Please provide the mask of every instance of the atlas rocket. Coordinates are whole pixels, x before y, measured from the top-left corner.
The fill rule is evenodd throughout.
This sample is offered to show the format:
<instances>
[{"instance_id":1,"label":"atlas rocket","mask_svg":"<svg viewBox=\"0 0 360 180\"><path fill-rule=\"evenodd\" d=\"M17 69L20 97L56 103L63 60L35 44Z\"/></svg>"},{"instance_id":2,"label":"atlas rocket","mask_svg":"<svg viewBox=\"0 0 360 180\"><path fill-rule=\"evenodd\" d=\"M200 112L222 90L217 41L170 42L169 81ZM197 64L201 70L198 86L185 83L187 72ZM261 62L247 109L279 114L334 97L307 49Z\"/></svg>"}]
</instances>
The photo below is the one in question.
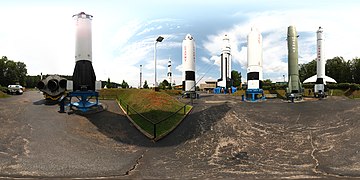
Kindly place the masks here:
<instances>
[{"instance_id":1,"label":"atlas rocket","mask_svg":"<svg viewBox=\"0 0 360 180\"><path fill-rule=\"evenodd\" d=\"M251 31L247 37L248 44L247 49L247 77L248 89L262 89L261 81L263 80L263 69L262 65L263 63L262 42L262 36L258 31L255 27L251 28Z\"/></svg>"},{"instance_id":2,"label":"atlas rocket","mask_svg":"<svg viewBox=\"0 0 360 180\"><path fill-rule=\"evenodd\" d=\"M290 97L291 94L296 97L301 97L302 95L302 86L299 77L298 55L298 35L295 26L289 26L288 29L287 35L288 55L288 84L287 93Z\"/></svg>"},{"instance_id":3,"label":"atlas rocket","mask_svg":"<svg viewBox=\"0 0 360 180\"><path fill-rule=\"evenodd\" d=\"M79 90L84 91L91 90L95 91L95 84L96 78L94 70L92 64L92 36L91 23L93 16L85 13L81 12L72 16L76 20L75 55L75 62L76 62L73 74L73 91Z\"/></svg>"},{"instance_id":4,"label":"atlas rocket","mask_svg":"<svg viewBox=\"0 0 360 180\"><path fill-rule=\"evenodd\" d=\"M171 64L171 60L169 57L168 64L168 70L167 75L169 84L171 84L172 79Z\"/></svg>"},{"instance_id":5,"label":"atlas rocket","mask_svg":"<svg viewBox=\"0 0 360 180\"><path fill-rule=\"evenodd\" d=\"M195 47L195 43L193 37L189 34L188 33L182 43L182 72L183 70L182 77L182 83L183 91L188 92L195 92L196 89L195 84L196 86L195 79L195 52L196 54Z\"/></svg>"},{"instance_id":6,"label":"atlas rocket","mask_svg":"<svg viewBox=\"0 0 360 180\"><path fill-rule=\"evenodd\" d=\"M324 92L325 92L325 88L326 82L331 82L336 83L336 81L332 78L325 75L325 69L326 61L324 55L324 41L323 28L319 27L318 31L316 32L317 34L317 59L316 57L317 65L317 74L305 80L303 83L315 82L314 91L315 93Z\"/></svg>"},{"instance_id":7,"label":"atlas rocket","mask_svg":"<svg viewBox=\"0 0 360 180\"><path fill-rule=\"evenodd\" d=\"M221 77L222 78L218 79L218 84L216 84L220 87L229 88L231 85L232 87L231 74L231 49L229 39L227 35L225 35L223 41L223 46L221 56L221 62L220 69Z\"/></svg>"}]
</instances>

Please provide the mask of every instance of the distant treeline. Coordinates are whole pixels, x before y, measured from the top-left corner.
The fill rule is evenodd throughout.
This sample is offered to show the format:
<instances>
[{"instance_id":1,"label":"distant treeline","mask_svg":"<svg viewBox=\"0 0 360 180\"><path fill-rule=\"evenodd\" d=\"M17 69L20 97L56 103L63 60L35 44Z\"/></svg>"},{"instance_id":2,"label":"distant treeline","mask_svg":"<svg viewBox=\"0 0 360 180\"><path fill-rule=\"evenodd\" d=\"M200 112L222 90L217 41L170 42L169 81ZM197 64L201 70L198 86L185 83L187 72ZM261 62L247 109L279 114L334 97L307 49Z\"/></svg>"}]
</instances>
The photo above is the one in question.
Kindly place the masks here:
<instances>
[{"instance_id":1,"label":"distant treeline","mask_svg":"<svg viewBox=\"0 0 360 180\"><path fill-rule=\"evenodd\" d=\"M345 61L343 57L335 57L326 61L326 75L334 79L339 83L353 83L360 84L360 58L355 58L351 60L346 60ZM305 64L300 64L299 73L300 81L302 82L306 79L316 74L316 67L317 63L316 60L314 60L310 62Z\"/></svg>"}]
</instances>

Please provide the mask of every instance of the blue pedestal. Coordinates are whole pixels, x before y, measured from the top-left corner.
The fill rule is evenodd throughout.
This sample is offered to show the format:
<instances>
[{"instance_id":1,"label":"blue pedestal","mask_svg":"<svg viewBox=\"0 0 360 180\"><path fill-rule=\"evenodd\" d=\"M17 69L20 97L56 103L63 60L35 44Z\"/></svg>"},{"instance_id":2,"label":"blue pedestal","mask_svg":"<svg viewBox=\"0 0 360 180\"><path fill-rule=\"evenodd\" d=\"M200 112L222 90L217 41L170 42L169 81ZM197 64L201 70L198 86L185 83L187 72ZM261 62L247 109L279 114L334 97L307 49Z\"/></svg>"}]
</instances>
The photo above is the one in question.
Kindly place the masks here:
<instances>
[{"instance_id":1,"label":"blue pedestal","mask_svg":"<svg viewBox=\"0 0 360 180\"><path fill-rule=\"evenodd\" d=\"M70 97L70 107L74 106L75 107L83 112L85 112L89 110L89 108L96 106L98 106L98 99L99 93L95 91L73 91L68 94L68 97ZM77 102L73 102L71 101L72 97L76 97L79 101ZM96 102L91 102L90 100L94 98L96 98Z\"/></svg>"},{"instance_id":2,"label":"blue pedestal","mask_svg":"<svg viewBox=\"0 0 360 180\"><path fill-rule=\"evenodd\" d=\"M246 100L252 101L252 102L260 100L264 100L265 98L264 93L262 89L247 89L246 92ZM256 98L258 97L256 96L261 94L263 96L260 98Z\"/></svg>"}]
</instances>

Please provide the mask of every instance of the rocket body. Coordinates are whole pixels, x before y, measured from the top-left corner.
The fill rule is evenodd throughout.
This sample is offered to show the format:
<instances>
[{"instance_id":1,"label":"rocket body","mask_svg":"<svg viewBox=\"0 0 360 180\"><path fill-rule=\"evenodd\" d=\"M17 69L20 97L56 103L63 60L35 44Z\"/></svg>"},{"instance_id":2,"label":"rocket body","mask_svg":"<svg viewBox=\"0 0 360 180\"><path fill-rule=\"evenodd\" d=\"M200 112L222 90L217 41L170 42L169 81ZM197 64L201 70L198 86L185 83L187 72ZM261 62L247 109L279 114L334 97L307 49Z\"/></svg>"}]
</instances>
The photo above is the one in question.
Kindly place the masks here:
<instances>
[{"instance_id":1,"label":"rocket body","mask_svg":"<svg viewBox=\"0 0 360 180\"><path fill-rule=\"evenodd\" d=\"M326 62L324 55L324 41L323 28L319 27L319 28L316 33L317 35L317 55L316 59L317 65L317 74L305 80L303 83L315 82L314 90L314 94L316 95L326 91L325 85L326 87L326 82L331 82L336 83L336 82L333 78L326 76L325 72L325 68Z\"/></svg>"},{"instance_id":2,"label":"rocket body","mask_svg":"<svg viewBox=\"0 0 360 180\"><path fill-rule=\"evenodd\" d=\"M248 43L247 50L247 77L248 89L261 89L261 82L263 79L263 70L262 66L263 62L262 47L262 36L258 31L256 28L252 28L247 38Z\"/></svg>"},{"instance_id":3,"label":"rocket body","mask_svg":"<svg viewBox=\"0 0 360 180\"><path fill-rule=\"evenodd\" d=\"M169 83L170 85L172 82L171 83L172 79L171 64L171 60L169 57L168 66L168 71L167 75Z\"/></svg>"},{"instance_id":4,"label":"rocket body","mask_svg":"<svg viewBox=\"0 0 360 180\"><path fill-rule=\"evenodd\" d=\"M193 37L189 34L188 33L182 43L182 68L183 72L182 75L182 79L183 91L187 91L185 92L191 91L195 92L196 89L195 85L195 43Z\"/></svg>"},{"instance_id":5,"label":"rocket body","mask_svg":"<svg viewBox=\"0 0 360 180\"><path fill-rule=\"evenodd\" d=\"M81 13L73 15L73 17L76 21L75 54L75 63L76 61L75 68L73 74L73 86L74 90L84 90L82 91L91 90L95 90L95 84L96 78L94 70L92 64L92 40L91 21L93 17L92 15L86 14L82 11Z\"/></svg>"},{"instance_id":6,"label":"rocket body","mask_svg":"<svg viewBox=\"0 0 360 180\"><path fill-rule=\"evenodd\" d=\"M226 34L223 40L223 46L221 56L221 62L220 69L221 77L222 78L218 79L218 86L226 88L230 88L228 87L232 86L231 79L231 49L229 39L227 35Z\"/></svg>"},{"instance_id":7,"label":"rocket body","mask_svg":"<svg viewBox=\"0 0 360 180\"><path fill-rule=\"evenodd\" d=\"M320 79L323 79L325 76L325 64L326 64L324 56L323 45L323 30L320 26L317 32L317 81L324 81Z\"/></svg>"},{"instance_id":8,"label":"rocket body","mask_svg":"<svg viewBox=\"0 0 360 180\"><path fill-rule=\"evenodd\" d=\"M302 91L302 87L299 79L299 75L298 56L298 35L295 27L293 26L289 26L288 29L287 37L288 53L288 87L287 92L288 94L295 93L301 93Z\"/></svg>"}]
</instances>

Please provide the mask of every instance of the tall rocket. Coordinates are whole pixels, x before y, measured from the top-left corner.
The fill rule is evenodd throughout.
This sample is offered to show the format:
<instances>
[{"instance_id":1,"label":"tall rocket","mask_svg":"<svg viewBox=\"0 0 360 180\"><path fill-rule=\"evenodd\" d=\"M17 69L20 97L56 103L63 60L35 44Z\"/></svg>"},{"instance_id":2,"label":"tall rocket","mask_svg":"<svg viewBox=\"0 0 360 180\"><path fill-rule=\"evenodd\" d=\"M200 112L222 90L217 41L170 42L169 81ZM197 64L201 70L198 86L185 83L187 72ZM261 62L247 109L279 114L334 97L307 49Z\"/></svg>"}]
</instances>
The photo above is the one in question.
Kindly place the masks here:
<instances>
[{"instance_id":1,"label":"tall rocket","mask_svg":"<svg viewBox=\"0 0 360 180\"><path fill-rule=\"evenodd\" d=\"M247 38L248 43L247 50L247 77L248 89L261 89L262 87L261 82L263 79L263 70L262 66L263 62L262 43L262 36L258 31L257 29L253 27Z\"/></svg>"},{"instance_id":2,"label":"tall rocket","mask_svg":"<svg viewBox=\"0 0 360 180\"><path fill-rule=\"evenodd\" d=\"M221 77L222 78L218 79L218 86L228 88L231 86L232 86L231 79L231 49L229 39L227 35L225 35L223 41L223 46L221 56L221 65L220 67Z\"/></svg>"},{"instance_id":3,"label":"tall rocket","mask_svg":"<svg viewBox=\"0 0 360 180\"><path fill-rule=\"evenodd\" d=\"M320 90L324 91L324 87L322 87L326 85L326 82L331 82L336 83L336 81L332 78L325 75L325 69L326 61L324 55L324 42L323 44L324 39L323 32L323 28L319 27L318 31L316 32L317 34L317 60L316 58L317 64L317 74L305 80L303 83L315 82L315 92L319 92L317 91Z\"/></svg>"},{"instance_id":4,"label":"tall rocket","mask_svg":"<svg viewBox=\"0 0 360 180\"><path fill-rule=\"evenodd\" d=\"M171 60L169 57L168 66L168 71L167 75L169 84L171 84L172 79L171 64Z\"/></svg>"},{"instance_id":5,"label":"tall rocket","mask_svg":"<svg viewBox=\"0 0 360 180\"><path fill-rule=\"evenodd\" d=\"M302 87L301 83L299 79L299 75L298 56L298 35L295 26L289 26L288 29L287 37L288 53L288 83L287 94L300 93L302 93Z\"/></svg>"},{"instance_id":6,"label":"tall rocket","mask_svg":"<svg viewBox=\"0 0 360 180\"><path fill-rule=\"evenodd\" d=\"M91 21L93 16L83 12L73 15L73 17L76 21L76 35L75 40L76 38L75 47L75 63L76 61L75 68L73 74L73 91L79 90L84 91L91 90L95 90L95 84L96 78L94 70L92 64L92 38Z\"/></svg>"},{"instance_id":7,"label":"tall rocket","mask_svg":"<svg viewBox=\"0 0 360 180\"><path fill-rule=\"evenodd\" d=\"M183 82L182 80L183 91L189 92L193 92L196 90L195 87L195 43L193 37L189 34L188 33L182 43L182 71L183 69L182 78Z\"/></svg>"}]
</instances>

